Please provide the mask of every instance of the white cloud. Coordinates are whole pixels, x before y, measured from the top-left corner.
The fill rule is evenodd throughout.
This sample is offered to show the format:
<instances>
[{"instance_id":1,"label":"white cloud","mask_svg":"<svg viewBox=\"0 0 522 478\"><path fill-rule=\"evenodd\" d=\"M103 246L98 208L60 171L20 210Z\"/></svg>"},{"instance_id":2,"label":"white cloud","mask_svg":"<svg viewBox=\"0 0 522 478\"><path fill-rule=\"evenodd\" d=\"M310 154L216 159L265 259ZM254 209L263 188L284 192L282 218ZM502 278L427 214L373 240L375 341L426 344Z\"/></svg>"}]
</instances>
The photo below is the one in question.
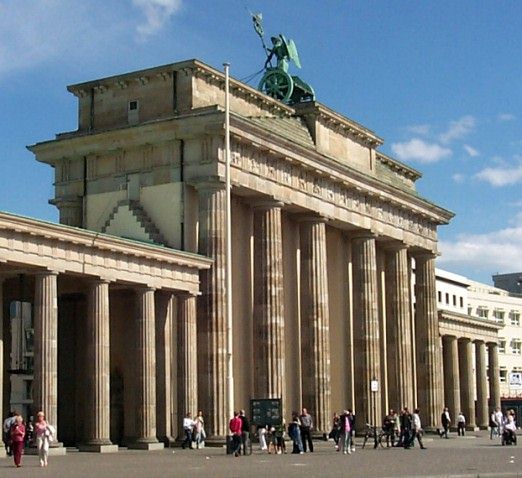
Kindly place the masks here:
<instances>
[{"instance_id":1,"label":"white cloud","mask_svg":"<svg viewBox=\"0 0 522 478\"><path fill-rule=\"evenodd\" d=\"M457 236L456 240L448 241L440 241L439 246L441 256L438 260L441 264L479 269L487 272L501 270L511 270L514 264L522 264L522 226L519 226L483 234L462 234Z\"/></svg>"},{"instance_id":2,"label":"white cloud","mask_svg":"<svg viewBox=\"0 0 522 478\"><path fill-rule=\"evenodd\" d=\"M463 146L464 149L470 157L474 157L479 156L479 151L474 148L466 144L466 145Z\"/></svg>"},{"instance_id":3,"label":"white cloud","mask_svg":"<svg viewBox=\"0 0 522 478\"><path fill-rule=\"evenodd\" d=\"M424 135L424 136L429 134L431 127L429 124L422 124L420 125L412 125L407 127L406 130L412 133L420 135Z\"/></svg>"},{"instance_id":4,"label":"white cloud","mask_svg":"<svg viewBox=\"0 0 522 478\"><path fill-rule=\"evenodd\" d=\"M127 0L114 2L75 0L34 0L14 1L0 0L0 78L12 72L34 68L53 61L65 65L79 62L83 64L107 56L117 57L119 52L129 47L132 40L128 33L135 31L137 40L142 41L161 29L181 7L183 0Z\"/></svg>"},{"instance_id":5,"label":"white cloud","mask_svg":"<svg viewBox=\"0 0 522 478\"><path fill-rule=\"evenodd\" d=\"M451 149L443 147L434 143L429 143L417 138L414 138L407 142L399 143L395 143L391 145L392 150L400 160L408 161L409 160L421 163L431 163L436 162L446 157L451 156L452 152Z\"/></svg>"},{"instance_id":6,"label":"white cloud","mask_svg":"<svg viewBox=\"0 0 522 478\"><path fill-rule=\"evenodd\" d=\"M517 166L513 167L484 168L474 176L478 179L489 183L493 186L499 187L513 185L518 183L522 183L522 163Z\"/></svg>"},{"instance_id":7,"label":"white cloud","mask_svg":"<svg viewBox=\"0 0 522 478\"><path fill-rule=\"evenodd\" d=\"M452 178L454 182L460 184L464 182L466 178L467 177L463 174L459 173L456 173L452 175Z\"/></svg>"},{"instance_id":8,"label":"white cloud","mask_svg":"<svg viewBox=\"0 0 522 478\"><path fill-rule=\"evenodd\" d=\"M146 23L138 24L137 31L141 39L143 40L161 30L174 14L178 12L182 4L182 0L132 0L132 3L144 13L146 19Z\"/></svg>"},{"instance_id":9,"label":"white cloud","mask_svg":"<svg viewBox=\"0 0 522 478\"><path fill-rule=\"evenodd\" d=\"M506 122L515 120L516 118L516 116L510 113L503 113L498 115L498 120L502 122Z\"/></svg>"},{"instance_id":10,"label":"white cloud","mask_svg":"<svg viewBox=\"0 0 522 478\"><path fill-rule=\"evenodd\" d=\"M439 136L440 141L445 144L446 144L456 139L460 139L474 130L476 122L473 116L468 115L463 117L456 121L451 121L447 130Z\"/></svg>"}]
</instances>

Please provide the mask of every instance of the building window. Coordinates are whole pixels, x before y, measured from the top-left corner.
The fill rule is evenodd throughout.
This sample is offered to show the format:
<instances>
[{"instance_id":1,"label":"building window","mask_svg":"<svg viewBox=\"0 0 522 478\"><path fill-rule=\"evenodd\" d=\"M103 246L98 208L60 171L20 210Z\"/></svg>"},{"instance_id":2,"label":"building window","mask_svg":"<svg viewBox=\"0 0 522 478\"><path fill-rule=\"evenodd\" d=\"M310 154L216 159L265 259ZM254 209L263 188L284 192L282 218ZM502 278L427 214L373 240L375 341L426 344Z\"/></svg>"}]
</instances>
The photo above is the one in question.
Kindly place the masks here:
<instances>
[{"instance_id":1,"label":"building window","mask_svg":"<svg viewBox=\"0 0 522 478\"><path fill-rule=\"evenodd\" d=\"M479 306L477 309L477 316L481 318L488 318L489 314L489 310L487 308L481 307Z\"/></svg>"},{"instance_id":2,"label":"building window","mask_svg":"<svg viewBox=\"0 0 522 478\"><path fill-rule=\"evenodd\" d=\"M499 339L498 349L498 353L505 353L506 344L506 340L504 339Z\"/></svg>"},{"instance_id":3,"label":"building window","mask_svg":"<svg viewBox=\"0 0 522 478\"><path fill-rule=\"evenodd\" d=\"M131 100L133 101L129 101L129 111L139 110L138 109L138 101L136 100Z\"/></svg>"},{"instance_id":4,"label":"building window","mask_svg":"<svg viewBox=\"0 0 522 478\"><path fill-rule=\"evenodd\" d=\"M468 306L468 315L472 315L472 307Z\"/></svg>"},{"instance_id":5,"label":"building window","mask_svg":"<svg viewBox=\"0 0 522 478\"><path fill-rule=\"evenodd\" d=\"M515 311L511 311L510 314L510 321L511 325L518 326L520 326L520 313Z\"/></svg>"},{"instance_id":6,"label":"building window","mask_svg":"<svg viewBox=\"0 0 522 478\"><path fill-rule=\"evenodd\" d=\"M503 310L497 309L493 311L493 318L497 320L499 322L504 323L505 313Z\"/></svg>"},{"instance_id":7,"label":"building window","mask_svg":"<svg viewBox=\"0 0 522 478\"><path fill-rule=\"evenodd\" d=\"M457 303L457 299L456 295L453 295L452 298L453 302L453 306L455 306L456 308Z\"/></svg>"},{"instance_id":8,"label":"building window","mask_svg":"<svg viewBox=\"0 0 522 478\"><path fill-rule=\"evenodd\" d=\"M520 340L513 340L512 339L511 344L512 353L516 355L521 355L522 353L522 344Z\"/></svg>"},{"instance_id":9,"label":"building window","mask_svg":"<svg viewBox=\"0 0 522 478\"><path fill-rule=\"evenodd\" d=\"M438 291L437 294L438 298L438 302L441 303L442 301L442 295L441 291Z\"/></svg>"},{"instance_id":10,"label":"building window","mask_svg":"<svg viewBox=\"0 0 522 478\"><path fill-rule=\"evenodd\" d=\"M460 297L460 308L464 308L464 301L463 297Z\"/></svg>"},{"instance_id":11,"label":"building window","mask_svg":"<svg viewBox=\"0 0 522 478\"><path fill-rule=\"evenodd\" d=\"M446 293L445 296L445 303L449 305L450 301L449 303L449 293Z\"/></svg>"},{"instance_id":12,"label":"building window","mask_svg":"<svg viewBox=\"0 0 522 478\"><path fill-rule=\"evenodd\" d=\"M501 367L499 372L500 376L499 377L499 381L502 383L506 383L507 381L507 370L505 367Z\"/></svg>"}]
</instances>

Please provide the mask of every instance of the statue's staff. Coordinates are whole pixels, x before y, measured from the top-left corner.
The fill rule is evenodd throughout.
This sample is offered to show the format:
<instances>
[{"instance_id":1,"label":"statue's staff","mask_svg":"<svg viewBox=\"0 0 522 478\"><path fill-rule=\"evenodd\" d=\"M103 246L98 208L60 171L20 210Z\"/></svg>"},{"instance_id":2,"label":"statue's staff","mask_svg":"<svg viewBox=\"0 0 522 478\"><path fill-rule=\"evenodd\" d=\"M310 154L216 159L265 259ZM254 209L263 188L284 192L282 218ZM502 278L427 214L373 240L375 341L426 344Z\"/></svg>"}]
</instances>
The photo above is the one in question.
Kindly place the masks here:
<instances>
[{"instance_id":1,"label":"statue's staff","mask_svg":"<svg viewBox=\"0 0 522 478\"><path fill-rule=\"evenodd\" d=\"M253 22L255 31L257 33L261 40L263 48L267 56L267 58L270 57L270 52L265 43L264 38L264 31L262 23L262 13L259 13L255 14L251 12L250 12Z\"/></svg>"}]
</instances>

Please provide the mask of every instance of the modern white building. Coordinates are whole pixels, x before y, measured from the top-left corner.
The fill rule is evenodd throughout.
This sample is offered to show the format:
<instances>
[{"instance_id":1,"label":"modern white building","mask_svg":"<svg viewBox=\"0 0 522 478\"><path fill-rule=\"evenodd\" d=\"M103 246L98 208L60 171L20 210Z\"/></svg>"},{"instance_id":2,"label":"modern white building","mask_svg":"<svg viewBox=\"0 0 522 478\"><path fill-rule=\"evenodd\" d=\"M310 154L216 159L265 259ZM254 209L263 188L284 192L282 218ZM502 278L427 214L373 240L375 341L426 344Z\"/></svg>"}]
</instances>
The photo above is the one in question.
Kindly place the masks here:
<instances>
[{"instance_id":1,"label":"modern white building","mask_svg":"<svg viewBox=\"0 0 522 478\"><path fill-rule=\"evenodd\" d=\"M499 331L499 364L501 397L506 398L522 398L522 328L521 324L522 304L522 295L509 292L503 289L474 281L470 281L468 292L468 315L490 320L503 326Z\"/></svg>"}]
</instances>

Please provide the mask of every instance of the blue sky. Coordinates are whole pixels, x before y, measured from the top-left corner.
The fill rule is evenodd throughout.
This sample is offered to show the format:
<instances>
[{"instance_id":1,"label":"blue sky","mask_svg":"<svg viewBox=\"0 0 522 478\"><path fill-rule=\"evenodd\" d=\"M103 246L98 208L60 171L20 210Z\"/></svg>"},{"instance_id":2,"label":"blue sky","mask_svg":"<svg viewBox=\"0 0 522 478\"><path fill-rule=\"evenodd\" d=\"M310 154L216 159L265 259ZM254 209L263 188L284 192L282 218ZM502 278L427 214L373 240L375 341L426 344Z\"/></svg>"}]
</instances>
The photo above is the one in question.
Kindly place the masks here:
<instances>
[{"instance_id":1,"label":"blue sky","mask_svg":"<svg viewBox=\"0 0 522 478\"><path fill-rule=\"evenodd\" d=\"M52 138L57 133L77 128L77 100L65 90L65 85L195 57L217 68L229 60L233 77L243 79L263 67L264 55L247 11L263 12L266 35L282 33L296 41L303 68L298 74L315 88L317 100L373 130L386 141L381 150L423 172L416 186L423 196L456 213L454 221L439 230L441 256L437 266L488 283L492 273L522 271L522 135L521 38L522 2L504 1L325 0L321 1L223 0L0 0L0 210L57 221L57 211L46 202L53 196L51 167L37 163L24 146Z\"/></svg>"}]
</instances>

